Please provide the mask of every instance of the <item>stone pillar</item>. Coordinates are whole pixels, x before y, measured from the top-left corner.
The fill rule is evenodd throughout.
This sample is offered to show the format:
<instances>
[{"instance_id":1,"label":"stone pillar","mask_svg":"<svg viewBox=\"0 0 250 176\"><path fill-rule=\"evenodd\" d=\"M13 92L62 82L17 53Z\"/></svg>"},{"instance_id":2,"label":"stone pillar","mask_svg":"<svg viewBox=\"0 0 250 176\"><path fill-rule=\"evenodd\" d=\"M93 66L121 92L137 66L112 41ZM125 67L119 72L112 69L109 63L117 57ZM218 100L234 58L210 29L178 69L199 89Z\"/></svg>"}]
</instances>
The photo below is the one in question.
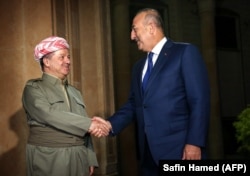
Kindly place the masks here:
<instances>
[{"instance_id":1,"label":"stone pillar","mask_svg":"<svg viewBox=\"0 0 250 176\"><path fill-rule=\"evenodd\" d=\"M71 18L72 22L75 21L79 22L78 31L79 35L68 33L72 36L72 41L79 41L79 58L75 59L74 69L79 70L79 72L74 72L72 79L75 82L80 82L81 86L80 86L83 94L89 116L92 117L95 115L105 118L109 117L114 111L113 65L112 60L111 32L110 13L110 1L96 0L78 0L79 12L78 21ZM95 171L95 175L102 176L111 176L117 175L117 154L116 137L109 137L97 138L93 137L95 150L98 156L99 166ZM73 30L75 26L71 26L71 30ZM77 75L81 73L81 77ZM75 22L71 24L75 24Z\"/></svg>"},{"instance_id":2,"label":"stone pillar","mask_svg":"<svg viewBox=\"0 0 250 176\"><path fill-rule=\"evenodd\" d=\"M1 94L0 109L0 176L26 176L25 152L28 133L28 128L26 120L26 116L22 106L22 101L21 101L23 89L25 84L28 79L36 78L41 76L41 72L39 64L35 61L33 56L34 46L43 38L52 34L51 24L51 4L50 0L39 1L19 0L13 0L9 1L0 1L0 10L1 26L0 31L1 35L0 44L1 62L0 77L1 85L0 90Z\"/></svg>"},{"instance_id":3,"label":"stone pillar","mask_svg":"<svg viewBox=\"0 0 250 176\"><path fill-rule=\"evenodd\" d=\"M130 87L131 76L131 72L133 63L133 59L131 56L131 47L130 34L131 24L130 17L129 0L112 0L111 2L112 14L111 12L112 26L113 48L113 53L114 75L114 80L115 96L116 94L115 101L116 109L118 109L127 101ZM121 175L128 175L130 176L137 175L136 145L135 142L135 129L134 124L131 124L121 132L118 136L118 147L119 163Z\"/></svg>"},{"instance_id":4,"label":"stone pillar","mask_svg":"<svg viewBox=\"0 0 250 176\"><path fill-rule=\"evenodd\" d=\"M223 158L223 150L221 124L219 97L218 84L217 82L218 78L217 74L216 51L216 47L215 22L214 20L215 16L215 0L197 0L198 4L200 18L201 26L202 49L202 53L208 69L210 81L211 91L211 113L209 133L209 138L208 145L209 155L208 157L212 159L219 159Z\"/></svg>"}]
</instances>

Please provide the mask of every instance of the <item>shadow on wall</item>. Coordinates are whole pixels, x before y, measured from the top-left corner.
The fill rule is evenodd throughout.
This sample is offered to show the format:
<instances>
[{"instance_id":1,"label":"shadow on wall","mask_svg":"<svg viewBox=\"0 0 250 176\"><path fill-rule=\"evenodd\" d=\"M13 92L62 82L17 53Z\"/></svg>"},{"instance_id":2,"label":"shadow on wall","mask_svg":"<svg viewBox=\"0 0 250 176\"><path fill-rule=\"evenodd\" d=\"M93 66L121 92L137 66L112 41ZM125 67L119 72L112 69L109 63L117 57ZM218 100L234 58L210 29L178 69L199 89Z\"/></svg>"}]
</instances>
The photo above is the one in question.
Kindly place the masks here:
<instances>
[{"instance_id":1,"label":"shadow on wall","mask_svg":"<svg viewBox=\"0 0 250 176\"><path fill-rule=\"evenodd\" d=\"M18 141L14 148L0 155L0 175L3 176L24 176L26 175L25 154L25 150L28 133L28 127L26 121L26 116L24 110L21 109L14 114L14 115L9 118L9 127L16 135L18 139L16 140ZM7 140L11 140L13 139L9 139Z\"/></svg>"}]
</instances>

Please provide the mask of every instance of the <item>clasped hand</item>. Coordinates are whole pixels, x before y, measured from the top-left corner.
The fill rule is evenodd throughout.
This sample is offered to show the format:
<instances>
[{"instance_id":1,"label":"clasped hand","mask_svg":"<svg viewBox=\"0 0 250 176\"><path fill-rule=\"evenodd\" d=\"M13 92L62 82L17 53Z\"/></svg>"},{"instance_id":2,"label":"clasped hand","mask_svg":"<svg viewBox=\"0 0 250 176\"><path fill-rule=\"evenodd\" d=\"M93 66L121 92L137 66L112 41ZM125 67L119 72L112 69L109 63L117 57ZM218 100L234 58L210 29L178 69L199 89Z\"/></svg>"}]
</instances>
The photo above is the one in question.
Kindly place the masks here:
<instances>
[{"instance_id":1,"label":"clasped hand","mask_svg":"<svg viewBox=\"0 0 250 176\"><path fill-rule=\"evenodd\" d=\"M101 137L108 136L111 129L112 128L110 122L105 120L104 119L100 117L95 116L92 118L92 122L89 129L89 133L90 133L95 136L97 137Z\"/></svg>"}]
</instances>

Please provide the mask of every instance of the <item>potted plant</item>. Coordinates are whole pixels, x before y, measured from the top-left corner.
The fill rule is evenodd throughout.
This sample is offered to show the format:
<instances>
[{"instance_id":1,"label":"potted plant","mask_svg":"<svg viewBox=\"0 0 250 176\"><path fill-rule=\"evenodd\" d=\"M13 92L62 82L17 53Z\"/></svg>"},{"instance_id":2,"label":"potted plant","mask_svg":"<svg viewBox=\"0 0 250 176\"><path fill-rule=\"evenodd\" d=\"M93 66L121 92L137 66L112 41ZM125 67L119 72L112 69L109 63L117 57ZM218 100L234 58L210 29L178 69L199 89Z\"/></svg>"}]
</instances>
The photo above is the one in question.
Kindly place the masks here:
<instances>
[{"instance_id":1,"label":"potted plant","mask_svg":"<svg viewBox=\"0 0 250 176\"><path fill-rule=\"evenodd\" d=\"M240 145L238 149L238 152L242 154L244 155L242 156L249 157L250 155L250 108L249 106L243 110L237 117L237 119L233 124L236 130L236 137L237 141Z\"/></svg>"}]
</instances>

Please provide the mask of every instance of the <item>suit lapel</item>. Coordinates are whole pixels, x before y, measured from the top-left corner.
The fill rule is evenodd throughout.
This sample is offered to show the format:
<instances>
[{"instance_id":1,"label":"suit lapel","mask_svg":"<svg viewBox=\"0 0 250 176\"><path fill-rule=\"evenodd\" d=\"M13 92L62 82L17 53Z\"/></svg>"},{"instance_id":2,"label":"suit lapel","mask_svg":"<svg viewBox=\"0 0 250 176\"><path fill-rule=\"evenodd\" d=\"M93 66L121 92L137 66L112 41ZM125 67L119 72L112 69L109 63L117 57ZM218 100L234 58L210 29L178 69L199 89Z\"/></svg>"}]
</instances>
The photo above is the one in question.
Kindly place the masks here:
<instances>
[{"instance_id":1,"label":"suit lapel","mask_svg":"<svg viewBox=\"0 0 250 176\"><path fill-rule=\"evenodd\" d=\"M169 38L163 47L158 57L157 61L154 66L153 68L149 79L147 85L145 92L146 93L149 88L150 88L155 78L158 74L160 71L168 61L168 54L169 56L171 51L170 49L172 45L173 47L173 43Z\"/></svg>"}]
</instances>

